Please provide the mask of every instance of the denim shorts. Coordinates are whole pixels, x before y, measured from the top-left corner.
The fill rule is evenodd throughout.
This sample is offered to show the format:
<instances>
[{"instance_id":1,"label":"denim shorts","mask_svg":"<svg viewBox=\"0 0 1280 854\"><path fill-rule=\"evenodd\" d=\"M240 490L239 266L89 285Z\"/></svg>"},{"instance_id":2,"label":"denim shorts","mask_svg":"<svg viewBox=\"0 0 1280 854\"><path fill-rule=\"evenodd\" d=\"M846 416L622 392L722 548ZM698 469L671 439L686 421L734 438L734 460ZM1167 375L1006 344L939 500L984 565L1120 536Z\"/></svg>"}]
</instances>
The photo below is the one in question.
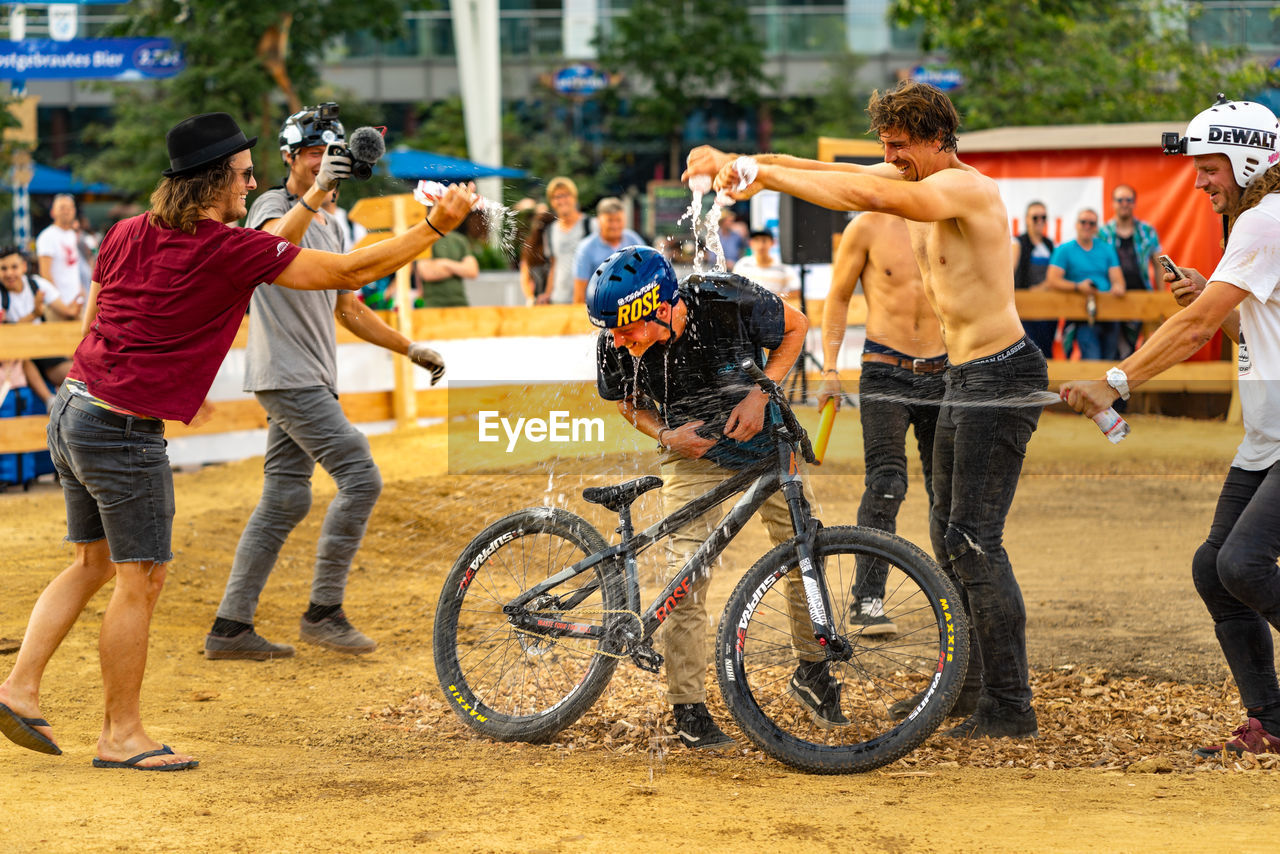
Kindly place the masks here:
<instances>
[{"instance_id":1,"label":"denim shorts","mask_svg":"<svg viewBox=\"0 0 1280 854\"><path fill-rule=\"evenodd\" d=\"M63 489L67 515L68 542L85 544L106 538L112 561L168 563L172 558L171 537L175 509L172 473L167 456L163 421L127 416L102 409L87 401L71 396L64 384L52 405L47 433L49 449Z\"/></svg>"}]
</instances>

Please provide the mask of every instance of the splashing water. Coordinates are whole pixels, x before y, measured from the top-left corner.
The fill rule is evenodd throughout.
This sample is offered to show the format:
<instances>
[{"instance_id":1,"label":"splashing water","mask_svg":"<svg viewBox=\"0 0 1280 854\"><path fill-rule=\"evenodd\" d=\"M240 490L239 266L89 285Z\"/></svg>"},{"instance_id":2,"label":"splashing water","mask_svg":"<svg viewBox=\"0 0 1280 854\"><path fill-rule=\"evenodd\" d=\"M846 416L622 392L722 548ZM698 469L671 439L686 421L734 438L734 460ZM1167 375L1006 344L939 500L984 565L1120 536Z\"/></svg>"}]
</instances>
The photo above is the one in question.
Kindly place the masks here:
<instances>
[{"instance_id":1,"label":"splashing water","mask_svg":"<svg viewBox=\"0 0 1280 854\"><path fill-rule=\"evenodd\" d=\"M516 241L517 227L517 215L515 211L499 202L477 195L473 195L472 211L481 213L488 230L490 243L498 245L507 256L515 259L520 251ZM448 186L440 182L423 180L418 182L413 192L414 199L430 209L448 190Z\"/></svg>"}]
</instances>

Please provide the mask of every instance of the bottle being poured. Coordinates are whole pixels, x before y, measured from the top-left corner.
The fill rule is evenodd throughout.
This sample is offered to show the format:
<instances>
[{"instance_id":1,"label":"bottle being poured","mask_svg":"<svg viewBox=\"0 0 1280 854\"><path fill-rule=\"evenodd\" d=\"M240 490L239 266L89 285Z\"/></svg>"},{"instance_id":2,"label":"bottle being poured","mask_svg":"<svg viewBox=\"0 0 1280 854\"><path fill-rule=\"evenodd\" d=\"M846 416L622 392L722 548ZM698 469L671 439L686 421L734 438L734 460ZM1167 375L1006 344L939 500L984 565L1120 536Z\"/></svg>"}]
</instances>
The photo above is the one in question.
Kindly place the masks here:
<instances>
[{"instance_id":1,"label":"bottle being poured","mask_svg":"<svg viewBox=\"0 0 1280 854\"><path fill-rule=\"evenodd\" d=\"M471 206L472 211L483 213L492 243L496 241L507 255L514 257L519 249L515 244L517 225L515 212L503 204L473 192ZM447 192L449 186L439 181L420 180L415 187L413 194L414 199L427 208L434 206Z\"/></svg>"}]
</instances>

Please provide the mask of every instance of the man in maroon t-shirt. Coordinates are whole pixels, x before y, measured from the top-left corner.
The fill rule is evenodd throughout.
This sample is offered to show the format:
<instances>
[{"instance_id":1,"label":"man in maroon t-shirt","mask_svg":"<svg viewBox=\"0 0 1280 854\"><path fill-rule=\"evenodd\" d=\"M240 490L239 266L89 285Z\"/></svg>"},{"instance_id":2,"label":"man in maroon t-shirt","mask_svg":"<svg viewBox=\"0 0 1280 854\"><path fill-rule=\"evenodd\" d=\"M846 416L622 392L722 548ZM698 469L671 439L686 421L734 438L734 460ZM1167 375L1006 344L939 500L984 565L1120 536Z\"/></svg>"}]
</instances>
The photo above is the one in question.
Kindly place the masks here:
<instances>
[{"instance_id":1,"label":"man in maroon t-shirt","mask_svg":"<svg viewBox=\"0 0 1280 854\"><path fill-rule=\"evenodd\" d=\"M460 223L471 208L471 193L453 187L430 212L429 218L403 235L345 255L301 248L266 232L228 226L246 215L245 196L256 187L248 140L230 115L216 112L187 119L170 130L166 139L171 166L151 197L151 212L117 223L103 239L84 321L85 334L69 374L50 411L49 444L65 496L69 542L75 546L75 559L38 598L12 671L0 687L0 733L23 747L49 754L62 753L39 711L39 686L46 664L91 597L113 577L116 582L99 635L105 711L94 767L168 771L194 768L197 760L150 739L141 723L140 696L151 616L172 557L173 482L163 440L164 418L192 423L238 329L254 288L262 282L298 289L356 289L403 266ZM335 178L350 174L350 158L326 154L326 166ZM421 347L409 356L427 368L444 366L438 354Z\"/></svg>"}]
</instances>

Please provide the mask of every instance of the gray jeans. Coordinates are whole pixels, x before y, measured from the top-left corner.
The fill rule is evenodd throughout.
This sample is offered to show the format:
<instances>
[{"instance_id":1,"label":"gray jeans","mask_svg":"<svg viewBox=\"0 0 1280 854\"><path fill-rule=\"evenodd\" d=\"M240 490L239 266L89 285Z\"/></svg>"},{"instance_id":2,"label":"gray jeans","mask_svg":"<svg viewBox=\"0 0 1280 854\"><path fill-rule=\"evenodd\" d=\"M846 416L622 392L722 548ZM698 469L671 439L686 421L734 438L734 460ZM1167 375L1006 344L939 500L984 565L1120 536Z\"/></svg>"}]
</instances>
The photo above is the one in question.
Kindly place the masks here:
<instances>
[{"instance_id":1,"label":"gray jeans","mask_svg":"<svg viewBox=\"0 0 1280 854\"><path fill-rule=\"evenodd\" d=\"M327 510L318 545L311 601L319 605L341 605L351 562L361 542L383 483L373 460L367 438L350 424L331 390L321 387L256 392L269 418L263 493L240 539L224 595L216 616L252 625L260 594L291 531L305 518L311 507L311 478L317 461L334 480L339 491Z\"/></svg>"}]
</instances>

